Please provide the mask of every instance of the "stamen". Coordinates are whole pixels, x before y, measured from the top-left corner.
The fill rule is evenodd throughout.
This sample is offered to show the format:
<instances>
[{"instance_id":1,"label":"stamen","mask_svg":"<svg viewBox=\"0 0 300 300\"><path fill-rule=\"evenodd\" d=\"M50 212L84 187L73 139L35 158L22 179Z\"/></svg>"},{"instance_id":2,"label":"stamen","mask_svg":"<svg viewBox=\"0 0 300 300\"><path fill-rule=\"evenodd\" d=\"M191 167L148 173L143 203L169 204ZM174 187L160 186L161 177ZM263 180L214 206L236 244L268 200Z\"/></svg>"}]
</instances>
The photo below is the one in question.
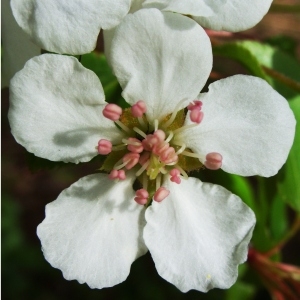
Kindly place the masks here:
<instances>
[{"instance_id":1,"label":"stamen","mask_svg":"<svg viewBox=\"0 0 300 300\"><path fill-rule=\"evenodd\" d=\"M138 120L140 124L143 128L143 129L147 129L147 124L145 122L143 117L138 117Z\"/></svg>"},{"instance_id":2,"label":"stamen","mask_svg":"<svg viewBox=\"0 0 300 300\"><path fill-rule=\"evenodd\" d=\"M156 178L156 190L158 190L160 188L161 184L161 174L159 173Z\"/></svg>"},{"instance_id":3,"label":"stamen","mask_svg":"<svg viewBox=\"0 0 300 300\"><path fill-rule=\"evenodd\" d=\"M143 188L147 190L148 186L148 178L146 173L144 173L143 176Z\"/></svg>"},{"instance_id":4,"label":"stamen","mask_svg":"<svg viewBox=\"0 0 300 300\"><path fill-rule=\"evenodd\" d=\"M165 140L165 136L166 136L164 131L163 131L159 129L155 131L153 135L158 138L159 142L161 142Z\"/></svg>"},{"instance_id":5,"label":"stamen","mask_svg":"<svg viewBox=\"0 0 300 300\"><path fill-rule=\"evenodd\" d=\"M181 183L181 179L179 175L180 175L180 170L175 168L171 170L169 174L170 174L171 178L170 179L171 181L176 183L179 184Z\"/></svg>"},{"instance_id":6,"label":"stamen","mask_svg":"<svg viewBox=\"0 0 300 300\"><path fill-rule=\"evenodd\" d=\"M201 111L194 109L195 110L191 110L190 114L190 118L192 122L194 122L198 124L200 124L203 119L204 115L205 114Z\"/></svg>"},{"instance_id":7,"label":"stamen","mask_svg":"<svg viewBox=\"0 0 300 300\"><path fill-rule=\"evenodd\" d=\"M155 119L154 122L154 131L157 131L158 129L159 122L158 119Z\"/></svg>"},{"instance_id":8,"label":"stamen","mask_svg":"<svg viewBox=\"0 0 300 300\"><path fill-rule=\"evenodd\" d=\"M100 139L102 140L99 140L97 150L98 148L98 153L102 155L106 155L110 153L112 150L112 143L108 140L104 139Z\"/></svg>"},{"instance_id":9,"label":"stamen","mask_svg":"<svg viewBox=\"0 0 300 300\"><path fill-rule=\"evenodd\" d=\"M198 109L196 110L201 110L203 103L199 100L195 100L191 102L187 107L188 110L193 110Z\"/></svg>"},{"instance_id":10,"label":"stamen","mask_svg":"<svg viewBox=\"0 0 300 300\"><path fill-rule=\"evenodd\" d=\"M164 173L164 175L168 173L168 171L164 168L160 168L159 170L163 175Z\"/></svg>"},{"instance_id":11,"label":"stamen","mask_svg":"<svg viewBox=\"0 0 300 300\"><path fill-rule=\"evenodd\" d=\"M161 153L160 158L160 159L163 163L168 164L175 162L177 162L178 158L178 157L175 152L175 149L172 147L170 147Z\"/></svg>"},{"instance_id":12,"label":"stamen","mask_svg":"<svg viewBox=\"0 0 300 300\"><path fill-rule=\"evenodd\" d=\"M198 154L192 152L184 151L180 154L187 156L196 158L201 159L202 156Z\"/></svg>"},{"instance_id":13,"label":"stamen","mask_svg":"<svg viewBox=\"0 0 300 300\"><path fill-rule=\"evenodd\" d=\"M150 163L150 160L149 160L145 162L140 169L136 172L136 176L139 176L146 170Z\"/></svg>"},{"instance_id":14,"label":"stamen","mask_svg":"<svg viewBox=\"0 0 300 300\"><path fill-rule=\"evenodd\" d=\"M115 169L111 171L108 177L111 179L124 180L126 179L125 171L123 170L115 170Z\"/></svg>"},{"instance_id":15,"label":"stamen","mask_svg":"<svg viewBox=\"0 0 300 300\"><path fill-rule=\"evenodd\" d=\"M122 113L122 108L115 104L111 104L113 103L106 105L102 112L104 116L105 117L113 121L118 121Z\"/></svg>"},{"instance_id":16,"label":"stamen","mask_svg":"<svg viewBox=\"0 0 300 300\"><path fill-rule=\"evenodd\" d=\"M182 101L178 103L175 108L171 116L168 121L167 121L162 125L166 128L170 126L173 122L175 119L178 112L179 111L180 111L179 107L182 106Z\"/></svg>"},{"instance_id":17,"label":"stamen","mask_svg":"<svg viewBox=\"0 0 300 300\"><path fill-rule=\"evenodd\" d=\"M115 121L115 122L121 129L129 134L132 134L132 131L120 121L118 120Z\"/></svg>"},{"instance_id":18,"label":"stamen","mask_svg":"<svg viewBox=\"0 0 300 300\"><path fill-rule=\"evenodd\" d=\"M178 150L177 149L176 155L179 155L180 154L185 150L186 146L184 143L180 146L182 147Z\"/></svg>"},{"instance_id":19,"label":"stamen","mask_svg":"<svg viewBox=\"0 0 300 300\"><path fill-rule=\"evenodd\" d=\"M123 158L123 163L125 163L125 165L124 165L127 170L129 170L135 166L139 161L140 155L137 153L130 152L130 153L125 154Z\"/></svg>"},{"instance_id":20,"label":"stamen","mask_svg":"<svg viewBox=\"0 0 300 300\"><path fill-rule=\"evenodd\" d=\"M136 127L134 127L133 130L143 137L146 138L147 136L145 133L138 128Z\"/></svg>"},{"instance_id":21,"label":"stamen","mask_svg":"<svg viewBox=\"0 0 300 300\"><path fill-rule=\"evenodd\" d=\"M173 134L177 134L187 129L193 128L194 127L199 125L197 124L190 124L186 125L173 131Z\"/></svg>"},{"instance_id":22,"label":"stamen","mask_svg":"<svg viewBox=\"0 0 300 300\"><path fill-rule=\"evenodd\" d=\"M142 165L144 165L144 162L145 164L148 159L149 161L150 156L150 152L145 152L140 155L139 163Z\"/></svg>"},{"instance_id":23,"label":"stamen","mask_svg":"<svg viewBox=\"0 0 300 300\"><path fill-rule=\"evenodd\" d=\"M134 117L142 117L145 112L147 111L146 104L144 101L140 100L138 102L131 107L131 112Z\"/></svg>"},{"instance_id":24,"label":"stamen","mask_svg":"<svg viewBox=\"0 0 300 300\"><path fill-rule=\"evenodd\" d=\"M183 176L185 178L183 179L188 179L188 174L178 165L176 165L176 167L180 172Z\"/></svg>"},{"instance_id":25,"label":"stamen","mask_svg":"<svg viewBox=\"0 0 300 300\"><path fill-rule=\"evenodd\" d=\"M137 153L141 153L144 149L142 143L142 142L135 138L128 138L127 140L125 139L122 140L124 143L128 145L127 149L132 152Z\"/></svg>"},{"instance_id":26,"label":"stamen","mask_svg":"<svg viewBox=\"0 0 300 300\"><path fill-rule=\"evenodd\" d=\"M171 192L164 187L160 187L155 193L153 197L153 198L156 202L160 202L164 200L170 193Z\"/></svg>"},{"instance_id":27,"label":"stamen","mask_svg":"<svg viewBox=\"0 0 300 300\"><path fill-rule=\"evenodd\" d=\"M136 197L134 199L137 203L141 205L145 205L146 204L148 200L149 194L146 189L140 189L136 191Z\"/></svg>"},{"instance_id":28,"label":"stamen","mask_svg":"<svg viewBox=\"0 0 300 300\"><path fill-rule=\"evenodd\" d=\"M222 164L222 155L216 152L211 152L206 155L206 161L204 163L205 167L211 170L217 170L221 168Z\"/></svg>"},{"instance_id":29,"label":"stamen","mask_svg":"<svg viewBox=\"0 0 300 300\"><path fill-rule=\"evenodd\" d=\"M170 132L168 138L164 141L167 143L173 138L174 134L172 131Z\"/></svg>"}]
</instances>

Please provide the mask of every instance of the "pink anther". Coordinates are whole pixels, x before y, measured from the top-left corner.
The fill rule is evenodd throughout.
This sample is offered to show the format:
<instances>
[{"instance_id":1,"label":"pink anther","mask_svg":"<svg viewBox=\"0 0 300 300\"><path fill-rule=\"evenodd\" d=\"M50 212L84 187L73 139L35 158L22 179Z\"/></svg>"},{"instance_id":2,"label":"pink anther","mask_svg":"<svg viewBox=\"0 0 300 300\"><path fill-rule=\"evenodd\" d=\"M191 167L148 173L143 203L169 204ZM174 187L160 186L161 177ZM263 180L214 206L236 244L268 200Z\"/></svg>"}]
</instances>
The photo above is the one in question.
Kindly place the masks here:
<instances>
[{"instance_id":1,"label":"pink anther","mask_svg":"<svg viewBox=\"0 0 300 300\"><path fill-rule=\"evenodd\" d=\"M155 193L153 197L154 200L158 202L160 202L164 200L170 193L171 192L164 187L160 187Z\"/></svg>"},{"instance_id":2,"label":"pink anther","mask_svg":"<svg viewBox=\"0 0 300 300\"><path fill-rule=\"evenodd\" d=\"M111 179L117 179L122 180L126 179L126 175L124 170L112 170L109 175L108 177Z\"/></svg>"},{"instance_id":3,"label":"pink anther","mask_svg":"<svg viewBox=\"0 0 300 300\"><path fill-rule=\"evenodd\" d=\"M134 199L137 203L141 205L145 205L146 204L148 200L149 194L145 189L141 189L137 190L135 195L137 196Z\"/></svg>"},{"instance_id":4,"label":"pink anther","mask_svg":"<svg viewBox=\"0 0 300 300\"><path fill-rule=\"evenodd\" d=\"M222 155L216 152L211 152L206 155L206 161L204 163L205 167L212 170L216 170L220 168L221 168L222 164Z\"/></svg>"},{"instance_id":5,"label":"pink anther","mask_svg":"<svg viewBox=\"0 0 300 300\"><path fill-rule=\"evenodd\" d=\"M166 136L164 131L159 129L155 131L153 135L158 138L159 143L160 142L164 141Z\"/></svg>"},{"instance_id":6,"label":"pink anther","mask_svg":"<svg viewBox=\"0 0 300 300\"><path fill-rule=\"evenodd\" d=\"M180 172L178 169L175 168L171 170L169 174L170 174L171 178L170 179L171 181L176 183L179 184L181 183Z\"/></svg>"},{"instance_id":7,"label":"pink anther","mask_svg":"<svg viewBox=\"0 0 300 300\"><path fill-rule=\"evenodd\" d=\"M163 142L162 143L155 145L152 150L153 153L159 156L164 152L170 147L169 144L170 143Z\"/></svg>"},{"instance_id":8,"label":"pink anther","mask_svg":"<svg viewBox=\"0 0 300 300\"><path fill-rule=\"evenodd\" d=\"M135 138L128 138L128 141L131 142L132 142L132 144L128 144L127 149L132 152L136 153L140 153L142 152L144 148L143 147L142 142Z\"/></svg>"},{"instance_id":9,"label":"pink anther","mask_svg":"<svg viewBox=\"0 0 300 300\"><path fill-rule=\"evenodd\" d=\"M113 121L118 121L122 113L122 108L115 104L107 104L103 110L102 112L105 117Z\"/></svg>"},{"instance_id":10,"label":"pink anther","mask_svg":"<svg viewBox=\"0 0 300 300\"><path fill-rule=\"evenodd\" d=\"M101 139L100 141L99 139L98 146L98 153L102 155L106 155L110 153L112 150L112 143L109 141L105 139Z\"/></svg>"},{"instance_id":11,"label":"pink anther","mask_svg":"<svg viewBox=\"0 0 300 300\"><path fill-rule=\"evenodd\" d=\"M124 164L126 162L125 168L128 170L134 167L139 161L140 155L137 153L130 152L130 153L125 154L122 160L123 160Z\"/></svg>"},{"instance_id":12,"label":"pink anther","mask_svg":"<svg viewBox=\"0 0 300 300\"><path fill-rule=\"evenodd\" d=\"M131 112L134 117L142 117L143 115L147 110L145 102L141 100L138 101L138 102L131 107Z\"/></svg>"},{"instance_id":13,"label":"pink anther","mask_svg":"<svg viewBox=\"0 0 300 300\"><path fill-rule=\"evenodd\" d=\"M187 107L188 110L201 110L203 103L199 100L194 100L194 101L190 103Z\"/></svg>"},{"instance_id":14,"label":"pink anther","mask_svg":"<svg viewBox=\"0 0 300 300\"><path fill-rule=\"evenodd\" d=\"M143 165L149 160L150 156L150 152L145 152L140 155L139 163L142 165Z\"/></svg>"},{"instance_id":15,"label":"pink anther","mask_svg":"<svg viewBox=\"0 0 300 300\"><path fill-rule=\"evenodd\" d=\"M152 151L153 147L159 143L159 138L156 136L152 134L149 134L142 142L142 144L145 150L150 151Z\"/></svg>"},{"instance_id":16,"label":"pink anther","mask_svg":"<svg viewBox=\"0 0 300 300\"><path fill-rule=\"evenodd\" d=\"M176 155L175 150L173 147L168 147L167 149L160 154L160 158L161 162L166 163L164 164L169 164L177 161L178 160L178 156Z\"/></svg>"},{"instance_id":17,"label":"pink anther","mask_svg":"<svg viewBox=\"0 0 300 300\"><path fill-rule=\"evenodd\" d=\"M191 110L190 113L190 117L191 121L199 124L203 120L204 114L203 112L195 109L193 110Z\"/></svg>"}]
</instances>

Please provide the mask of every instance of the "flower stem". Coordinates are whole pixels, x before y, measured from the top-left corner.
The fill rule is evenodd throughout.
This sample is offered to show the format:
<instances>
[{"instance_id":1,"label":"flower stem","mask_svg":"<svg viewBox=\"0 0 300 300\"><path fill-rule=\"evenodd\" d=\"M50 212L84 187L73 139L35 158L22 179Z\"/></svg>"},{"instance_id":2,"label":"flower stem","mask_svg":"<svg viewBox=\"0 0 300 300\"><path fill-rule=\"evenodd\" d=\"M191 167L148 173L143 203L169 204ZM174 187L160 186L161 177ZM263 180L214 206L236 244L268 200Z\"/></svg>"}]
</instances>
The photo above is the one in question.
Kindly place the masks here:
<instances>
[{"instance_id":1,"label":"flower stem","mask_svg":"<svg viewBox=\"0 0 300 300\"><path fill-rule=\"evenodd\" d=\"M265 253L263 254L268 257L272 256L280 251L285 244L297 233L300 228L300 215L297 215L297 216L292 225L292 226L289 231L283 239L274 247Z\"/></svg>"},{"instance_id":2,"label":"flower stem","mask_svg":"<svg viewBox=\"0 0 300 300\"><path fill-rule=\"evenodd\" d=\"M296 91L300 92L300 83L288 77L283 74L272 69L264 66L262 66L262 67L266 74L282 83Z\"/></svg>"}]
</instances>

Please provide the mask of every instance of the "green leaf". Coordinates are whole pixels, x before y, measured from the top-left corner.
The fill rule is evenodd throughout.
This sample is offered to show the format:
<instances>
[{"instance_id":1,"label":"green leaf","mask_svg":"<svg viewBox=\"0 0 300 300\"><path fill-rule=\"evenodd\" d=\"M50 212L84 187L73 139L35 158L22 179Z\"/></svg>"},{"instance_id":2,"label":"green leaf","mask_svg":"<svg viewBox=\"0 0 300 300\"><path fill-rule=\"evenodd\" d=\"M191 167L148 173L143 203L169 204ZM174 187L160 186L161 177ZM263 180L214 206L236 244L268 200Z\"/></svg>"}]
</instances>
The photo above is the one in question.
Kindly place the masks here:
<instances>
[{"instance_id":1,"label":"green leaf","mask_svg":"<svg viewBox=\"0 0 300 300\"><path fill-rule=\"evenodd\" d=\"M81 61L82 65L87 68L93 71L99 78L103 87L106 99L107 102L111 103L115 103L119 105L124 108L129 106L121 96L122 90L116 78L113 74L111 69L107 62L107 61L103 53L91 52L93 53L86 54L82 56Z\"/></svg>"},{"instance_id":2,"label":"green leaf","mask_svg":"<svg viewBox=\"0 0 300 300\"><path fill-rule=\"evenodd\" d=\"M228 300L251 300L255 294L256 293L256 289L255 285L239 281L230 288L230 289L226 291L226 295L225 299Z\"/></svg>"},{"instance_id":3,"label":"green leaf","mask_svg":"<svg viewBox=\"0 0 300 300\"><path fill-rule=\"evenodd\" d=\"M244 65L253 75L260 77L266 80L282 95L289 100L295 99L300 93L289 86L288 87L286 82L284 83L278 80L278 76L275 80L269 73L267 74L265 68L273 70L287 79L291 79L296 84L300 82L300 65L298 61L287 53L269 45L253 41L243 41L241 42L237 42L229 43L214 47L214 54L227 57L238 61Z\"/></svg>"},{"instance_id":4,"label":"green leaf","mask_svg":"<svg viewBox=\"0 0 300 300\"><path fill-rule=\"evenodd\" d=\"M228 43L213 47L213 51L214 55L217 55L222 56L236 60L243 64L249 71L252 74L266 80L266 81L270 81L268 77L263 70L261 64L255 54L256 53L252 53L251 49L248 49L247 43L246 45L245 42L234 42L232 43Z\"/></svg>"},{"instance_id":5,"label":"green leaf","mask_svg":"<svg viewBox=\"0 0 300 300\"><path fill-rule=\"evenodd\" d=\"M294 113L297 121L295 138L294 143L290 152L286 163L280 171L278 175L278 188L279 194L283 200L291 206L296 211L300 212L300 95L298 98L290 102L289 101L290 106Z\"/></svg>"},{"instance_id":6,"label":"green leaf","mask_svg":"<svg viewBox=\"0 0 300 300\"><path fill-rule=\"evenodd\" d=\"M282 35L276 35L278 36L273 36L266 39L265 38L265 42L269 44L274 47L278 47L281 50L288 53L294 57L295 55L296 50L297 46L297 42L292 38L288 36Z\"/></svg>"},{"instance_id":7,"label":"green leaf","mask_svg":"<svg viewBox=\"0 0 300 300\"><path fill-rule=\"evenodd\" d=\"M281 240L285 235L288 229L288 223L286 205L282 200L279 195L276 195L272 202L271 201L270 214L270 231L271 229L272 240L276 241L277 242Z\"/></svg>"}]
</instances>

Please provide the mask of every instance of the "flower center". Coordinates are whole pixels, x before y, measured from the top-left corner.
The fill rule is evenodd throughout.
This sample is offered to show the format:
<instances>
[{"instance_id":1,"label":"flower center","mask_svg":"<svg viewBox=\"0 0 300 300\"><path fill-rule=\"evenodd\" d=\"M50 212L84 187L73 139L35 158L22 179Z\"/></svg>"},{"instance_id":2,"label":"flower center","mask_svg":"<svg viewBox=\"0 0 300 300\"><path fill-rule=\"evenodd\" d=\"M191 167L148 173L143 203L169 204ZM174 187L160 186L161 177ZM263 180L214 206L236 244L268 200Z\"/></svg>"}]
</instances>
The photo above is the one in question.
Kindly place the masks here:
<instances>
[{"instance_id":1,"label":"flower center","mask_svg":"<svg viewBox=\"0 0 300 300\"><path fill-rule=\"evenodd\" d=\"M98 143L97 149L99 154L105 155L109 154L101 169L109 172L109 178L116 181L126 179L126 173L130 170L134 171L141 188L136 191L136 196L133 200L142 205L149 205L152 199L158 202L162 201L171 193L162 185L165 180L170 180L180 185L182 177L188 178L187 172L193 169L199 169L204 166L199 160L199 155L186 148L186 146L178 137L178 133L200 124L204 115L201 110L202 106L201 101L196 100L191 103L187 108L190 113L190 118L193 123L189 125L184 126L185 114L183 110L175 110L172 114L161 120L156 119L152 122L149 121L146 114L147 108L145 103L140 100L129 109L122 110L120 107L114 104L107 104L103 111L103 115L107 118L115 122L118 127L123 131L126 136L119 145L113 145L109 140L101 139ZM204 164L207 168L214 169L220 168L222 163L222 156L217 153L209 153Z\"/></svg>"}]
</instances>

